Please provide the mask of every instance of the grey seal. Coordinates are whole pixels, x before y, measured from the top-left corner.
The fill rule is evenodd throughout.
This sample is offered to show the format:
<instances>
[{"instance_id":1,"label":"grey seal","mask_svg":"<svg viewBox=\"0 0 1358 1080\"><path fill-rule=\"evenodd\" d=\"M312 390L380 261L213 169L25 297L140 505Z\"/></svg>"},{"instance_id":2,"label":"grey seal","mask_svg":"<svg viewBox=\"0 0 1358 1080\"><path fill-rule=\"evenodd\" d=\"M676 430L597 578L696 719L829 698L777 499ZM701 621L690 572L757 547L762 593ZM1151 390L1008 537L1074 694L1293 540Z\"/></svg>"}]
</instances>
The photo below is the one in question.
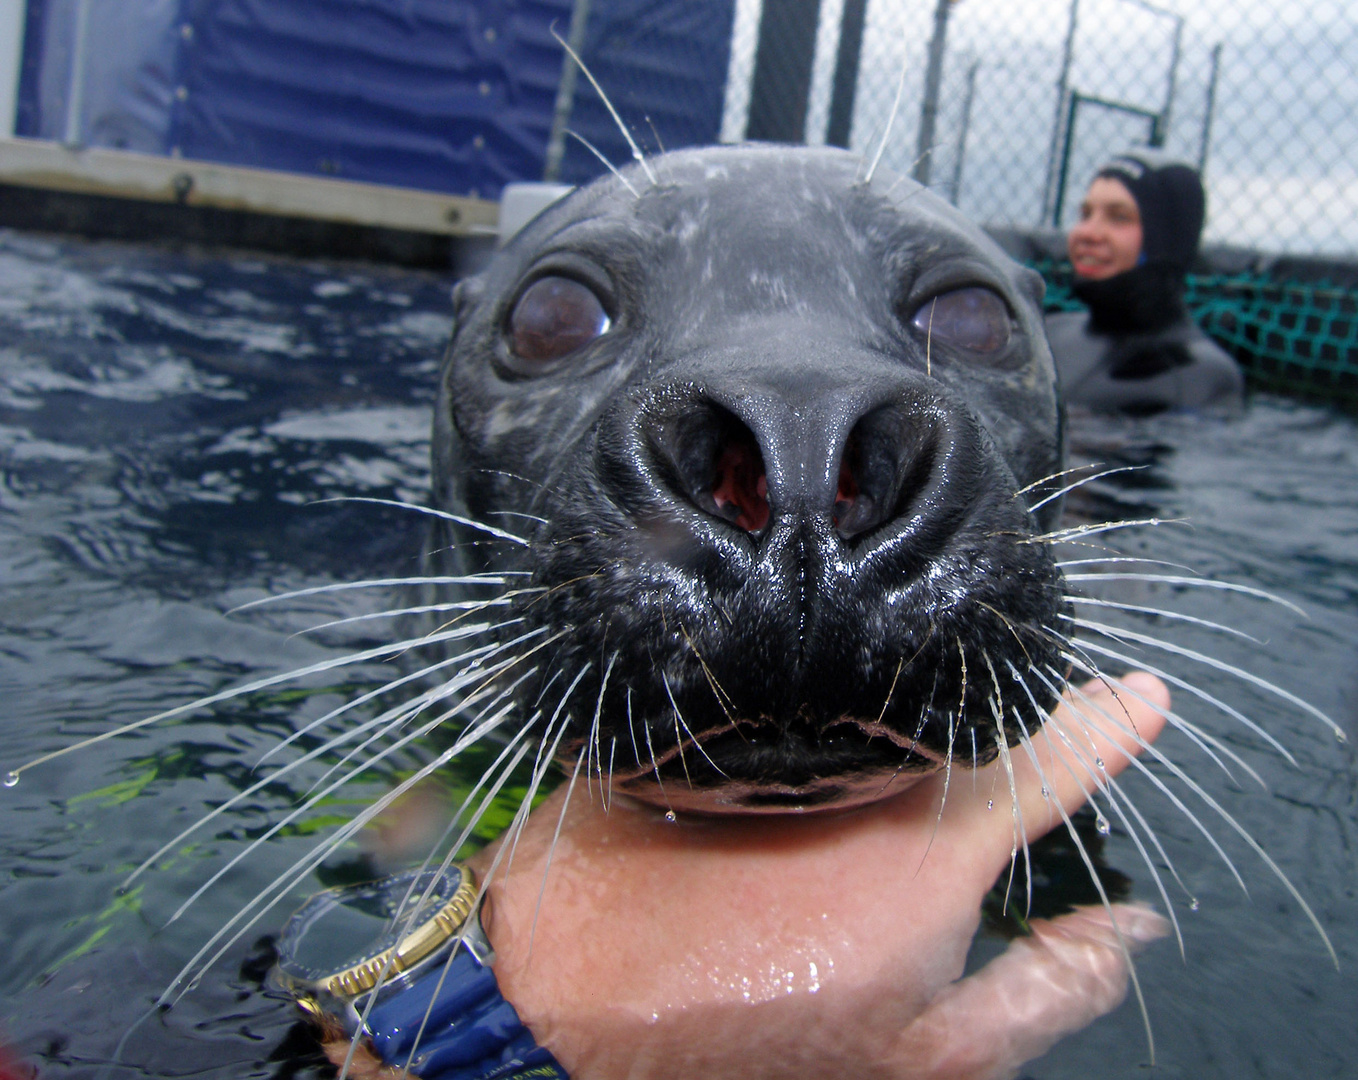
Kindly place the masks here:
<instances>
[{"instance_id":1,"label":"grey seal","mask_svg":"<svg viewBox=\"0 0 1358 1080\"><path fill-rule=\"evenodd\" d=\"M907 179L867 171L861 157L830 148L747 145L672 152L579 189L532 221L481 274L458 284L434 427L435 503L449 513L523 533L523 546L452 536L446 552L460 572L515 569L530 576L504 635L533 635L532 678L515 671L517 696L566 761L586 753L614 788L671 808L715 812L787 811L850 805L882 796L953 760L983 764L1036 728L1056 699L1049 671L1062 670L1064 583L1043 538L1057 517L1063 428L1053 363L1042 329L1040 276L1018 265L953 208Z\"/></svg>"}]
</instances>

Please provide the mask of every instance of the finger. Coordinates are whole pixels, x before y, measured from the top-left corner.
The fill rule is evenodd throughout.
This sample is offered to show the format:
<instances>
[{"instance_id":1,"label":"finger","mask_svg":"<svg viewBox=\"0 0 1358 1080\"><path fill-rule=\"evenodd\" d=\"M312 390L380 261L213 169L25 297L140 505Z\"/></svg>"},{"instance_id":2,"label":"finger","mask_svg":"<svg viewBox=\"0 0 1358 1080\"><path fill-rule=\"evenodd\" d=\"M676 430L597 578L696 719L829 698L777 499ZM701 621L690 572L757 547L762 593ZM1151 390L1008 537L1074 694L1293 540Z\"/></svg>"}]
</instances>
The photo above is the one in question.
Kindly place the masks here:
<instances>
[{"instance_id":1,"label":"finger","mask_svg":"<svg viewBox=\"0 0 1358 1080\"><path fill-rule=\"evenodd\" d=\"M1169 926L1162 917L1143 905L1114 905L1111 909L1083 908L1055 919L1032 922L1033 936L1018 939L1002 954L978 972L945 988L902 1036L898 1059L900 1077L963 1078L1010 1077L1021 1064L1042 1054L1059 1039L1082 1028L1119 1005L1127 993L1128 963L1113 925L1130 948L1143 946L1166 935Z\"/></svg>"},{"instance_id":2,"label":"finger","mask_svg":"<svg viewBox=\"0 0 1358 1080\"><path fill-rule=\"evenodd\" d=\"M1092 793L1122 772L1163 730L1170 693L1159 678L1138 671L1118 680L1095 680L1069 690L1049 720L1038 731L1032 731L1011 751L1015 792L1027 839L1033 840L1061 821L1061 811L1068 815L1078 809Z\"/></svg>"}]
</instances>

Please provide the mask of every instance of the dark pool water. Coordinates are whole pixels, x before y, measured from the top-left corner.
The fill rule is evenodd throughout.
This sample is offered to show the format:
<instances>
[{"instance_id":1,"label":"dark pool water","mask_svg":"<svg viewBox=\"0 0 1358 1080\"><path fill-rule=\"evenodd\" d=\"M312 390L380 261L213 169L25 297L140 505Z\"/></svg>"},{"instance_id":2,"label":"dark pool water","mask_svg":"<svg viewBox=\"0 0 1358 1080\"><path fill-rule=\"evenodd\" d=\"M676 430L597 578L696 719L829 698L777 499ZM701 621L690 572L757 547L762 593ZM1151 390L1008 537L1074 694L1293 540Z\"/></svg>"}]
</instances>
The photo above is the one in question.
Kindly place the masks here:
<instances>
[{"instance_id":1,"label":"dark pool water","mask_svg":"<svg viewBox=\"0 0 1358 1080\"><path fill-rule=\"evenodd\" d=\"M422 502L427 484L427 428L439 353L449 328L447 279L383 268L190 253L0 233L0 773L70 742L255 677L335 656L376 639L373 623L301 637L295 631L320 620L393 602L391 597L321 597L230 614L235 605L272 593L346 580L416 573L425 540L418 516L377 504L322 501L349 495ZM0 1037L44 1076L248 1077L315 1074L289 1005L260 990L269 930L284 916L263 919L170 1013L150 1013L152 1003L206 937L309 844L306 827L273 839L171 926L165 921L205 877L257 836L301 788L265 788L121 894L126 873L209 808L253 782L252 764L277 740L383 673L376 663L302 693L273 692L178 719L37 767L0 794ZM1268 850L1313 906L1339 953L1338 973L1296 904L1224 825L1215 828L1251 888L1244 897L1196 831L1143 782L1131 789L1200 902L1181 906L1188 960L1163 943L1140 960L1160 1061L1148 1074L1142 1020L1130 1004L1028 1067L1029 1077L1350 1077L1358 1073L1358 775L1353 752L1312 718L1216 671L1192 676L1263 722L1299 761L1290 767L1258 739L1180 693L1183 712L1211 727L1268 780L1269 789L1234 784L1173 735L1162 742ZM1123 550L1269 590L1307 609L1309 619L1239 595L1130 583L1113 586L1122 600L1181 609L1247 629L1262 646L1164 620L1136 625L1244 667L1303 696L1358 736L1358 428L1350 418L1275 398L1255 398L1243 420L1228 425L1181 418L1081 428L1092 458L1147 467L1100 485L1077 508L1100 517L1186 519L1120 536ZM1148 900L1154 890L1129 841L1114 833L1105 854ZM368 797L390 776L376 776L352 797ZM339 801L321 808L327 818L353 808Z\"/></svg>"}]
</instances>

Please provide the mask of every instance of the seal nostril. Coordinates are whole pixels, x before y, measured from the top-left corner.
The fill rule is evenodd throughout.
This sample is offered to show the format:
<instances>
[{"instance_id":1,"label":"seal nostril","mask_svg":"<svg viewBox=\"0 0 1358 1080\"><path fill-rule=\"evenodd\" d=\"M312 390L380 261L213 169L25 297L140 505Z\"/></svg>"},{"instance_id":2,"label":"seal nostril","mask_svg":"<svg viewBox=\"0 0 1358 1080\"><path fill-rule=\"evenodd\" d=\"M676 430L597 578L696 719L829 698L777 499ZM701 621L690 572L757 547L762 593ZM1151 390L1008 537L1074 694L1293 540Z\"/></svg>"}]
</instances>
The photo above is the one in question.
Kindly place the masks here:
<instances>
[{"instance_id":1,"label":"seal nostril","mask_svg":"<svg viewBox=\"0 0 1358 1080\"><path fill-rule=\"evenodd\" d=\"M711 402L690 403L684 410L657 423L650 433L659 471L673 491L685 502L750 534L759 533L768 526L771 516L764 459L754 433L732 413Z\"/></svg>"},{"instance_id":2,"label":"seal nostril","mask_svg":"<svg viewBox=\"0 0 1358 1080\"><path fill-rule=\"evenodd\" d=\"M767 480L763 460L756 441L747 429L743 429L721 447L717 459L711 493L718 515L748 532L759 532L767 526L771 514L767 498Z\"/></svg>"},{"instance_id":3,"label":"seal nostril","mask_svg":"<svg viewBox=\"0 0 1358 1080\"><path fill-rule=\"evenodd\" d=\"M837 488L832 515L833 525L843 537L850 538L875 524L875 511L877 500L872 493L864 490L861 481L862 465L861 442L856 428L847 443L841 458Z\"/></svg>"},{"instance_id":4,"label":"seal nostril","mask_svg":"<svg viewBox=\"0 0 1358 1080\"><path fill-rule=\"evenodd\" d=\"M897 407L889 406L874 411L861 418L852 430L843 450L833 512L834 527L843 540L854 540L907 513L933 476L937 442L933 425Z\"/></svg>"}]
</instances>

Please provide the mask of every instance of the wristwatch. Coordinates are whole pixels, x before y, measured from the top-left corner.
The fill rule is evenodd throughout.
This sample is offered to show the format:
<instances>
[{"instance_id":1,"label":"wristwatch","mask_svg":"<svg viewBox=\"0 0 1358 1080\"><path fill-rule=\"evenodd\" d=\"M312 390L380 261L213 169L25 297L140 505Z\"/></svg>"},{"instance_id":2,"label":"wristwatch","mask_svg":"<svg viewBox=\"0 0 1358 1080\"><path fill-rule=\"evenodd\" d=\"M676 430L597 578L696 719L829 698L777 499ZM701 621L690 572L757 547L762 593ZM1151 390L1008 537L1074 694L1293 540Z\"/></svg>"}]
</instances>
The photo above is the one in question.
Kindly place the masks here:
<instances>
[{"instance_id":1,"label":"wristwatch","mask_svg":"<svg viewBox=\"0 0 1358 1080\"><path fill-rule=\"evenodd\" d=\"M501 995L491 966L495 957L481 926L476 883L470 870L456 862L442 871L408 871L374 882L326 890L311 897L288 921L279 940L274 982L294 995L301 1007L316 1018L333 1017L351 1037L365 1036L384 1063L424 1080L568 1080L566 1072L547 1050L538 1046L510 1003Z\"/></svg>"}]
</instances>

